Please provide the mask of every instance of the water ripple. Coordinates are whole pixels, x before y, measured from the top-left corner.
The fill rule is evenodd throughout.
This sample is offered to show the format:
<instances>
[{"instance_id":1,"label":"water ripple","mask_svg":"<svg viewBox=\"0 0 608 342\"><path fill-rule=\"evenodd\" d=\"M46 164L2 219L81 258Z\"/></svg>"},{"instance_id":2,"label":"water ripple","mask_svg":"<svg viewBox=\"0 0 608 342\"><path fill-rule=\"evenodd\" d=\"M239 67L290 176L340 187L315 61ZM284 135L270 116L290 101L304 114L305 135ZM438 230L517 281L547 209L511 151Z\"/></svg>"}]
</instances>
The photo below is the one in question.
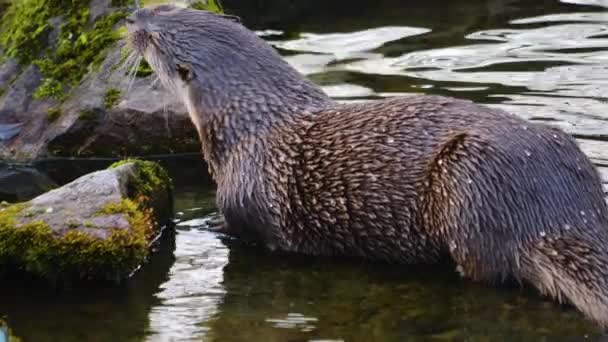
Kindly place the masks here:
<instances>
[{"instance_id":1,"label":"water ripple","mask_svg":"<svg viewBox=\"0 0 608 342\"><path fill-rule=\"evenodd\" d=\"M218 305L222 302L225 291L222 285L223 277L223 269L228 262L228 250L215 234L197 229L178 231L176 242L175 263L170 272L168 281L161 286L161 290L156 296L160 303L150 310L150 341L162 341L182 339L186 336L190 339L202 339L210 329L200 322L205 322L218 312Z\"/></svg>"}]
</instances>

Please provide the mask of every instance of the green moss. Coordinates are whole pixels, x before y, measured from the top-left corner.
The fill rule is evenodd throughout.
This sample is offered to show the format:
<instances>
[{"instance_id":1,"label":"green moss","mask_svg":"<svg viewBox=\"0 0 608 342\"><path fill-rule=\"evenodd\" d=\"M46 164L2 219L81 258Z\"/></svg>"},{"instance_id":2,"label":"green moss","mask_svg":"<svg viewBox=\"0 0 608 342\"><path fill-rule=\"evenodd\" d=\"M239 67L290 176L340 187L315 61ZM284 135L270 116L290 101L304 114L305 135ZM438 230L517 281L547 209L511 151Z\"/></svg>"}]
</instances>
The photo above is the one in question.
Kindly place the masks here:
<instances>
[{"instance_id":1,"label":"green moss","mask_svg":"<svg viewBox=\"0 0 608 342\"><path fill-rule=\"evenodd\" d=\"M210 12L219 13L223 13L223 10L219 1L215 0L203 0L205 1L197 0L199 1L194 1L191 5L191 7L196 9L210 11Z\"/></svg>"},{"instance_id":2,"label":"green moss","mask_svg":"<svg viewBox=\"0 0 608 342\"><path fill-rule=\"evenodd\" d=\"M126 159L113 164L108 168L115 168L125 164L134 163L136 167L138 174L132 183L138 195L147 197L154 193L155 189L167 185L171 186L172 181L167 172L167 171L158 164L150 161L145 161L134 159Z\"/></svg>"},{"instance_id":3,"label":"green moss","mask_svg":"<svg viewBox=\"0 0 608 342\"><path fill-rule=\"evenodd\" d=\"M107 205L103 213L124 214L132 227L128 230L122 229L112 229L108 239L102 239L74 229L74 223L68 223L65 232L61 236L42 221L35 221L20 225L18 223L25 209L24 205L14 205L0 211L0 269L14 268L17 264L21 270L55 282L60 281L94 280L119 281L129 274L145 260L148 254L148 244L154 232L150 212L144 211L133 201L126 199L119 203Z\"/></svg>"},{"instance_id":4,"label":"green moss","mask_svg":"<svg viewBox=\"0 0 608 342\"><path fill-rule=\"evenodd\" d=\"M135 66L132 67L125 71L125 75L132 74L130 73L135 72L135 77L146 77L152 74L153 71L145 59L142 59L138 66L136 70L134 70ZM126 45L125 47L121 49L121 63L125 63L128 57L133 51ZM116 64L116 68L120 67Z\"/></svg>"},{"instance_id":5,"label":"green moss","mask_svg":"<svg viewBox=\"0 0 608 342\"><path fill-rule=\"evenodd\" d=\"M122 214L128 221L131 229L108 229L108 238L101 238L78 229L82 225L88 228L95 228L92 222L87 220L82 224L66 215L65 228L54 230L41 220L35 220L40 213L23 204L12 205L7 203L0 203L0 271L16 268L55 283L71 282L85 280L120 281L145 261L149 253L149 244L156 233L153 213L149 202L158 188L170 185L170 180L165 170L156 163L136 160L125 160L112 165L113 168L129 163L135 163L137 172L134 178L134 187L136 191L130 199L124 199L116 203L109 203L99 210L95 215L107 215Z\"/></svg>"},{"instance_id":6,"label":"green moss","mask_svg":"<svg viewBox=\"0 0 608 342\"><path fill-rule=\"evenodd\" d=\"M51 78L45 78L34 94L34 99L47 98L55 98L61 100L65 95L61 82Z\"/></svg>"},{"instance_id":7,"label":"green moss","mask_svg":"<svg viewBox=\"0 0 608 342\"><path fill-rule=\"evenodd\" d=\"M100 18L93 24L89 23L89 6L90 0L22 0L13 2L2 18L2 25L0 29L0 46L3 46L7 56L16 58L23 64L33 63L39 66L45 78L40 90L36 93L36 97L51 97L61 100L66 98L62 85L69 89L78 84L90 69L100 64L105 57L104 50L120 38L119 34L113 30L115 24L126 16L126 12L120 10ZM58 39L55 46L45 46L49 34L52 29L49 24L49 19L62 15L65 19L61 25ZM114 1L121 4L128 1Z\"/></svg>"},{"instance_id":8,"label":"green moss","mask_svg":"<svg viewBox=\"0 0 608 342\"><path fill-rule=\"evenodd\" d=\"M135 4L134 3L134 0L112 0L111 2L111 6L114 7L124 7Z\"/></svg>"},{"instance_id":9,"label":"green moss","mask_svg":"<svg viewBox=\"0 0 608 342\"><path fill-rule=\"evenodd\" d=\"M49 109L47 113L47 118L49 122L53 122L57 120L62 114L61 110L57 107L52 107L54 108Z\"/></svg>"},{"instance_id":10,"label":"green moss","mask_svg":"<svg viewBox=\"0 0 608 342\"><path fill-rule=\"evenodd\" d=\"M1 97L6 93L6 89L5 88L1 88L0 86L0 97Z\"/></svg>"},{"instance_id":11,"label":"green moss","mask_svg":"<svg viewBox=\"0 0 608 342\"><path fill-rule=\"evenodd\" d=\"M0 46L4 46L6 56L15 57L25 64L29 63L37 57L42 51L46 39L50 30L48 20L56 13L58 9L51 6L47 6L46 1L40 0L23 0L21 1L12 1L2 18L0 29Z\"/></svg>"},{"instance_id":12,"label":"green moss","mask_svg":"<svg viewBox=\"0 0 608 342\"><path fill-rule=\"evenodd\" d=\"M79 119L85 121L94 121L97 116L97 115L94 111L90 110L82 110L79 114Z\"/></svg>"},{"instance_id":13,"label":"green moss","mask_svg":"<svg viewBox=\"0 0 608 342\"><path fill-rule=\"evenodd\" d=\"M154 72L153 71L149 65L146 60L142 60L135 74L138 77L146 77L152 74Z\"/></svg>"},{"instance_id":14,"label":"green moss","mask_svg":"<svg viewBox=\"0 0 608 342\"><path fill-rule=\"evenodd\" d=\"M110 109L114 107L118 102L118 99L119 101L121 95L121 91L119 89L113 88L109 88L106 92L104 96L104 105L106 109Z\"/></svg>"}]
</instances>

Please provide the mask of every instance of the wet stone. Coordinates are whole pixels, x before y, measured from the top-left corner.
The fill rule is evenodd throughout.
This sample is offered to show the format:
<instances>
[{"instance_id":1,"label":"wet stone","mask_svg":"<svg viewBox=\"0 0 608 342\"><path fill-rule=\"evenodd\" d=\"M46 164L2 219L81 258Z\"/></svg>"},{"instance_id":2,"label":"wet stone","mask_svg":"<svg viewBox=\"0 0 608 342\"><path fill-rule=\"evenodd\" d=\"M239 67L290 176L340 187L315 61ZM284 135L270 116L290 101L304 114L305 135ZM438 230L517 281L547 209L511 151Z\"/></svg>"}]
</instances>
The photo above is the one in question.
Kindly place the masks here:
<instances>
[{"instance_id":1,"label":"wet stone","mask_svg":"<svg viewBox=\"0 0 608 342\"><path fill-rule=\"evenodd\" d=\"M0 209L0 277L5 269L16 269L54 282L58 281L71 283L85 280L122 281L145 262L150 254L151 242L156 240L168 224L172 211L172 191L170 179L161 167L151 162L129 161L81 177L66 185L43 194L27 202L10 205Z\"/></svg>"}]
</instances>

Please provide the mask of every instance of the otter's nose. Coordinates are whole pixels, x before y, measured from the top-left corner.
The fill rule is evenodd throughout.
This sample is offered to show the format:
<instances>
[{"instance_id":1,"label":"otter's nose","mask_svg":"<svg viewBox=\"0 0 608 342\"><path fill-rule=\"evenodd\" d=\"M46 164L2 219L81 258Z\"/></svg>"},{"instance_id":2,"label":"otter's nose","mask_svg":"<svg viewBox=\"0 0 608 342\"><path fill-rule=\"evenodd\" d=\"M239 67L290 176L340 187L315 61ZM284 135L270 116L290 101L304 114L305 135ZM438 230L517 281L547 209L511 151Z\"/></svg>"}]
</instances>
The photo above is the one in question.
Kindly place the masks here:
<instances>
[{"instance_id":1,"label":"otter's nose","mask_svg":"<svg viewBox=\"0 0 608 342\"><path fill-rule=\"evenodd\" d=\"M151 15L150 10L146 8L141 8L134 11L125 19L127 23L127 25L132 25L141 26L146 22L146 18L149 18Z\"/></svg>"},{"instance_id":2,"label":"otter's nose","mask_svg":"<svg viewBox=\"0 0 608 342\"><path fill-rule=\"evenodd\" d=\"M139 30L144 28L146 20L145 20L149 15L149 10L145 9L137 9L128 16L125 20L129 31L134 31Z\"/></svg>"}]
</instances>

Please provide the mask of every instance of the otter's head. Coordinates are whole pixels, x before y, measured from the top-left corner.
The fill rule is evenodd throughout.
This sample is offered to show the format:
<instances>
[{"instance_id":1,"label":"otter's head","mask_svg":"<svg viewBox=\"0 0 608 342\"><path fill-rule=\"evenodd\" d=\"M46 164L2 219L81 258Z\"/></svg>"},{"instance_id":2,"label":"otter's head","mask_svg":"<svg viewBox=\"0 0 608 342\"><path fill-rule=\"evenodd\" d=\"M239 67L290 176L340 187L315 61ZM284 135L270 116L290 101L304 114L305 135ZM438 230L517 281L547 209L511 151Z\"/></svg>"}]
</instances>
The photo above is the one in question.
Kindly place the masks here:
<instances>
[{"instance_id":1,"label":"otter's head","mask_svg":"<svg viewBox=\"0 0 608 342\"><path fill-rule=\"evenodd\" d=\"M203 72L215 68L221 68L223 64L221 59L213 60L212 56L226 55L227 50L233 42L230 38L240 31L245 31L237 17L196 10L169 5L161 5L156 7L140 9L127 18L127 26L129 33L129 38L132 48L146 59L165 85L175 90L182 88L195 78L194 66L198 66Z\"/></svg>"},{"instance_id":2,"label":"otter's head","mask_svg":"<svg viewBox=\"0 0 608 342\"><path fill-rule=\"evenodd\" d=\"M272 47L240 23L235 17L170 5L163 5L155 7L136 10L127 20L130 45L145 58L165 86L176 91L177 95L184 101L195 123L220 111L224 111L228 108L235 115L246 112L267 112L276 107L276 111L288 108L305 108L308 104L322 102L327 100L326 96L315 86L290 67Z\"/></svg>"}]
</instances>

